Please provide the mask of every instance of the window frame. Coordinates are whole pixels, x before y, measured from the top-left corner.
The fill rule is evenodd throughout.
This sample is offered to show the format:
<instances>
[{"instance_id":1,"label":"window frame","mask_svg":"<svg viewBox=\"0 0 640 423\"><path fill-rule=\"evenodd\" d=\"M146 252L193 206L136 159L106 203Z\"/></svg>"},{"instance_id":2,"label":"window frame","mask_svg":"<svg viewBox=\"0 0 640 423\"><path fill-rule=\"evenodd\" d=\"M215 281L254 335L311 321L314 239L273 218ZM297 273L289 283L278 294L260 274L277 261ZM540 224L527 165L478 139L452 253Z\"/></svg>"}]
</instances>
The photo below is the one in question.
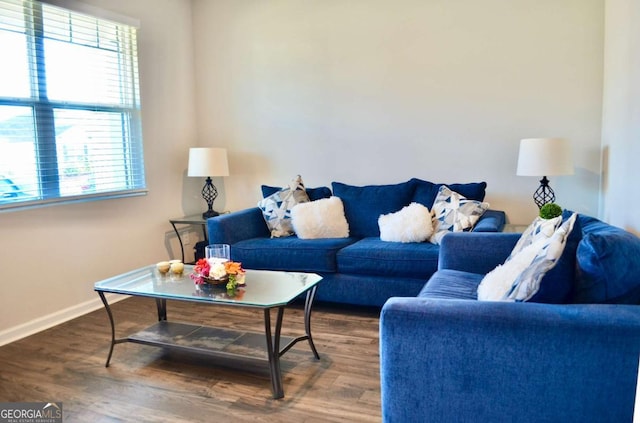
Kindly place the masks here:
<instances>
[{"instance_id":1,"label":"window frame","mask_svg":"<svg viewBox=\"0 0 640 423\"><path fill-rule=\"evenodd\" d=\"M4 202L0 203L0 212L32 208L52 205L145 195L147 194L143 146L139 82L136 27L128 23L122 24L82 11L77 12L57 5L53 2L49 4L34 0L22 0L23 10L31 9L31 13L24 11L25 34L31 93L28 98L0 97L0 107L7 106L26 107L32 110L32 130L35 137L33 142L36 153L36 169L39 195L34 199ZM48 84L45 63L45 39L57 40L46 35L43 6L57 8L72 16L77 14L84 15L96 21L96 26L106 21L127 30L128 34L120 39L128 44L115 50L120 60L132 69L118 72L118 76L121 80L118 94L128 100L120 100L120 104L88 103L69 101L50 100L47 94ZM117 174L125 180L127 189L112 189L93 192L61 196L60 187L61 183L56 136L56 122L54 116L55 110L78 110L119 114L122 125L122 138L121 151L124 158L124 170ZM133 86L124 91L122 77ZM71 41L73 45L84 45Z\"/></svg>"}]
</instances>

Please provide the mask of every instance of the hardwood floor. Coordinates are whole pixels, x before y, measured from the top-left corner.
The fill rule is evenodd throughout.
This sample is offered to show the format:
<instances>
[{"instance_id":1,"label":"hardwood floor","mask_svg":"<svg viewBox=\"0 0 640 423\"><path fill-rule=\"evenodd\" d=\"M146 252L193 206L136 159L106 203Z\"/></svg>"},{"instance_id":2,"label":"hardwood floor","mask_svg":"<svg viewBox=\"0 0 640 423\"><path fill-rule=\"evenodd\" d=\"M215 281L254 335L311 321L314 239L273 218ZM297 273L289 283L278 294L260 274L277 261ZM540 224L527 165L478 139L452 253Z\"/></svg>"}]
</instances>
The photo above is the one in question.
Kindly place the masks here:
<instances>
[{"instance_id":1,"label":"hardwood floor","mask_svg":"<svg viewBox=\"0 0 640 423\"><path fill-rule=\"evenodd\" d=\"M0 348L0 402L37 401L63 401L64 422L377 422L381 420L378 339L378 310L331 307L315 304L312 318L312 331L321 359L315 360L306 342L298 343L281 358L285 397L280 400L271 399L271 387L267 367L257 367L226 362L213 364L211 358L169 352L156 347L127 343L116 345L110 367L104 368L110 340L110 328L105 310L99 310ZM168 302L168 320L263 332L262 311L248 308L214 307L186 302ZM143 329L156 321L155 301L143 298L130 298L112 305L118 337ZM294 305L285 311L282 336L298 336L304 333L302 306Z\"/></svg>"}]
</instances>

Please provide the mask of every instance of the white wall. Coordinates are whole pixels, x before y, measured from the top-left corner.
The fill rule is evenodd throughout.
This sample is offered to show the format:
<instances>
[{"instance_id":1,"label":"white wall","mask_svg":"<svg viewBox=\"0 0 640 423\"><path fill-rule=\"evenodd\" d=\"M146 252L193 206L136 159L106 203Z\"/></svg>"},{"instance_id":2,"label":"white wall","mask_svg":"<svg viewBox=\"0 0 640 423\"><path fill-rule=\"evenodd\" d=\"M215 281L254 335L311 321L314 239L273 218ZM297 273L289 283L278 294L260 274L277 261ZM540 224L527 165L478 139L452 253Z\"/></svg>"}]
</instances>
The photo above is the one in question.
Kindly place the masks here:
<instances>
[{"instance_id":1,"label":"white wall","mask_svg":"<svg viewBox=\"0 0 640 423\"><path fill-rule=\"evenodd\" d=\"M300 172L308 187L337 181L355 184L394 183L417 177L437 182L488 181L488 200L494 208L506 210L512 222L529 222L537 212L531 196L540 178L515 176L519 139L528 137L563 136L574 141L577 172L575 176L551 177L560 205L597 216L599 196L604 0L369 0L355 1L333 0L193 0L199 143L230 148L231 175L224 181L231 210L252 205L258 200L260 183L283 184Z\"/></svg>"},{"instance_id":2,"label":"white wall","mask_svg":"<svg viewBox=\"0 0 640 423\"><path fill-rule=\"evenodd\" d=\"M604 0L307 0L81 0L86 3L138 19L146 167L149 192L147 196L0 214L0 342L98 305L93 282L167 257L166 237L172 233L167 218L201 210L204 205L198 194L203 181L185 177L188 146L228 146L232 176L216 181L221 194L215 208L233 210L255 204L260 183L283 184L299 172L310 187L337 180L355 184L400 182L415 176L438 182L488 181L492 207L506 209L513 222L528 222L537 211L530 198L538 179L514 176L519 138L551 135L568 137L576 144L576 176L551 178L562 206L597 215L599 191Z\"/></svg>"},{"instance_id":3,"label":"white wall","mask_svg":"<svg viewBox=\"0 0 640 423\"><path fill-rule=\"evenodd\" d=\"M611 223L640 235L640 190L637 185L640 180L640 109L640 26L640 3L636 0L606 0L605 71L604 79L603 142L605 177L603 181L604 210L603 217Z\"/></svg>"},{"instance_id":4,"label":"white wall","mask_svg":"<svg viewBox=\"0 0 640 423\"><path fill-rule=\"evenodd\" d=\"M184 0L83 0L89 3L122 15L130 16L140 21L139 46L144 143L148 189L148 196L52 207L0 214L0 344L58 318L65 318L101 303L92 288L95 281L167 258L168 252L165 246L165 233L171 233L168 217L183 215L183 203L194 203L190 198L183 199L183 192L196 192L183 187L187 178L182 177L186 167L188 147L196 144L195 130L191 4Z\"/></svg>"}]
</instances>

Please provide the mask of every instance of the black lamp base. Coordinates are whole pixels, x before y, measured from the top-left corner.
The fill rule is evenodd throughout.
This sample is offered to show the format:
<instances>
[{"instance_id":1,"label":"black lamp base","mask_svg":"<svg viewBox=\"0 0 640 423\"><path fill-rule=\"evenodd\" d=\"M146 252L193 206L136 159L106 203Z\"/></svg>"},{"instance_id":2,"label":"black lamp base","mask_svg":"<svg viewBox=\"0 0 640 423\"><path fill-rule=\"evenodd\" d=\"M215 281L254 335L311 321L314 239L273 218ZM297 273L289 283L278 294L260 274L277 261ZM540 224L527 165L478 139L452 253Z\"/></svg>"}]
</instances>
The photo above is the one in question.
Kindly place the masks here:
<instances>
[{"instance_id":1,"label":"black lamp base","mask_svg":"<svg viewBox=\"0 0 640 423\"><path fill-rule=\"evenodd\" d=\"M204 219L207 219L213 217L218 216L220 213L214 210L208 210L201 214Z\"/></svg>"},{"instance_id":2,"label":"black lamp base","mask_svg":"<svg viewBox=\"0 0 640 423\"><path fill-rule=\"evenodd\" d=\"M207 177L205 184L202 190L202 195L208 206L208 210L203 213L202 216L205 219L212 217L218 216L219 214L217 211L213 210L213 203L218 194L216 187L212 183L211 177Z\"/></svg>"},{"instance_id":3,"label":"black lamp base","mask_svg":"<svg viewBox=\"0 0 640 423\"><path fill-rule=\"evenodd\" d=\"M548 203L553 203L555 200L555 193L549 185L549 181L545 175L540 181L540 185L533 195L534 201L539 208Z\"/></svg>"}]
</instances>

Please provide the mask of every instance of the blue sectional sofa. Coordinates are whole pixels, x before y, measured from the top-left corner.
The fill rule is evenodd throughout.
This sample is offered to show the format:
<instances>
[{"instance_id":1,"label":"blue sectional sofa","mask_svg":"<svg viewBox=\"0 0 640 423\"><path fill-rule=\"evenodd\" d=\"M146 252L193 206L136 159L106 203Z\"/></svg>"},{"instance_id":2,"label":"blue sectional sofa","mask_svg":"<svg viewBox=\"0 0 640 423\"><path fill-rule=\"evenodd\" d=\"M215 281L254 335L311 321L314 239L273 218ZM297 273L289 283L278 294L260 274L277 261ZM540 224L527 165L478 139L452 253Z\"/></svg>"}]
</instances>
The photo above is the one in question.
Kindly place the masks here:
<instances>
[{"instance_id":1,"label":"blue sectional sofa","mask_svg":"<svg viewBox=\"0 0 640 423\"><path fill-rule=\"evenodd\" d=\"M333 191L327 187L306 189L311 201L334 195L342 199L350 231L349 238L313 239L300 239L296 236L272 238L259 207L250 208L208 219L209 243L225 243L231 245L231 258L242 263L245 268L258 269L315 272L324 277L318 289L316 300L321 301L381 307L387 299L393 296L416 296L429 278L437 269L439 245L428 242L412 243L381 242L378 224L379 215L395 212L414 201L431 208L441 185L414 178L406 182L389 185L354 186L336 182L332 184ZM474 227L474 231L500 231L504 225L505 215L503 211L487 210ZM450 188L471 200L484 201L486 182L463 184L446 184ZM280 188L263 186L262 190L265 197Z\"/></svg>"},{"instance_id":2,"label":"blue sectional sofa","mask_svg":"<svg viewBox=\"0 0 640 423\"><path fill-rule=\"evenodd\" d=\"M493 302L477 300L476 289L483 275L505 260L518 239L518 234L496 234L476 233L447 235L441 243L439 268L417 297L409 298L391 298L382 306L380 322L380 348L382 407L383 421L388 423L437 422L632 422L640 345L640 239L632 234L588 216L579 215L570 239L557 266L544 277L543 283L562 284L569 282L565 297L557 304L525 302Z\"/></svg>"}]
</instances>

